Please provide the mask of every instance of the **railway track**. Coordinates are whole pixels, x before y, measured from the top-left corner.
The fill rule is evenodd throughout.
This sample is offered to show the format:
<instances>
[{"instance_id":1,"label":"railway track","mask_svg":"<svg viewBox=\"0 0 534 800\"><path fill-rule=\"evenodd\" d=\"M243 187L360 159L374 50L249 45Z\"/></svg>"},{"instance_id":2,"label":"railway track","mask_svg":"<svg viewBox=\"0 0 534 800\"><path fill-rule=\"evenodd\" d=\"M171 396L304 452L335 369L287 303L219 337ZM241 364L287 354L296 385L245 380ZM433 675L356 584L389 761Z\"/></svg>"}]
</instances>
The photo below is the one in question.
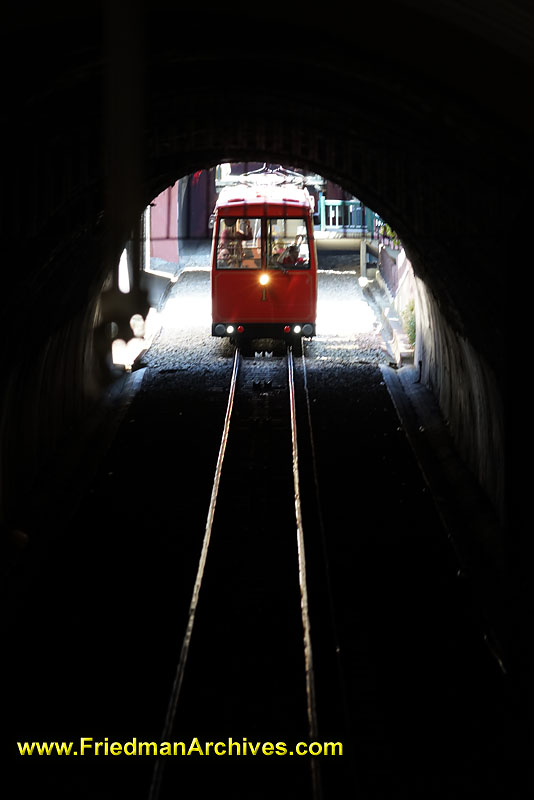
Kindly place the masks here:
<instances>
[{"instance_id":1,"label":"railway track","mask_svg":"<svg viewBox=\"0 0 534 800\"><path fill-rule=\"evenodd\" d=\"M315 800L320 787L324 799L352 796L380 800L411 793L415 776L429 798L488 793L514 783L506 758L522 730L509 743L506 724L518 706L513 672L503 673L483 642L469 581L458 575L458 564L377 369L371 366L322 368L310 360L293 358L299 487L313 662L315 713L319 742L343 741L343 758L317 758L321 780L313 782L311 757L251 754L257 742L310 742L310 696L305 661L287 358L239 358L207 377L187 379L180 370L148 376L146 391L140 394L68 532L57 541L20 603L11 603L12 621L6 627L5 719L18 796L126 796L140 800L193 795ZM83 735L104 742L233 742L242 752L162 758L155 770L154 753L67 759L20 758L14 741L59 738L77 747ZM228 377L237 370L226 442L201 580L196 582L228 392ZM311 393L322 503L317 504L314 444L309 435L306 369ZM131 482L140 465L145 465L144 482ZM329 539L326 558L320 512Z\"/></svg>"},{"instance_id":2,"label":"railway track","mask_svg":"<svg viewBox=\"0 0 534 800\"><path fill-rule=\"evenodd\" d=\"M296 358L288 346L285 356L246 358L236 348L228 395L228 400L200 555L174 680L160 741L172 741L200 737L203 730L207 741L226 739L287 743L289 753L298 742L320 742L320 734L313 646L313 614L309 585L307 524L312 531L314 596L322 605L330 602L320 510L307 391L305 359L301 352ZM284 766L265 763L264 780L273 782L265 796L280 795L280 773L284 773L288 796L323 798L320 758L286 759ZM148 800L170 797L175 780L184 781L184 770L172 775L164 757L155 762ZM335 622L332 612L324 630L324 622L318 625L332 663L327 666L330 692L342 692L342 682L333 665L339 650L335 638ZM194 776L195 782L212 782L203 788L213 790L220 764ZM246 768L242 769L243 787L233 786L233 797L251 797ZM254 797L259 797L256 764ZM308 463L303 476L301 449ZM297 366L301 380L297 387Z\"/></svg>"}]
</instances>

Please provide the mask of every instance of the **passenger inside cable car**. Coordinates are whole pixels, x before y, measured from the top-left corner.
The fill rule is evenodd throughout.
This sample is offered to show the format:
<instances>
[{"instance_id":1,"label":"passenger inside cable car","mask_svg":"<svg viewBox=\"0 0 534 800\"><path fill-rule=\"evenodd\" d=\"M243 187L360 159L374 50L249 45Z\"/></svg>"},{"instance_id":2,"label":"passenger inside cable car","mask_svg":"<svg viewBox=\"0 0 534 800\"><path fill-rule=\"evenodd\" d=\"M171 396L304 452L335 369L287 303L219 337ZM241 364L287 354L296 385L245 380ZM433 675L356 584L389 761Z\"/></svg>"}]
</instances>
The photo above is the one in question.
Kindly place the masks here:
<instances>
[{"instance_id":1,"label":"passenger inside cable car","mask_svg":"<svg viewBox=\"0 0 534 800\"><path fill-rule=\"evenodd\" d=\"M261 268L261 220L241 219L236 218L226 218L221 221L217 254L217 265L218 269L247 268ZM254 232L251 223L260 223L254 225Z\"/></svg>"},{"instance_id":2,"label":"passenger inside cable car","mask_svg":"<svg viewBox=\"0 0 534 800\"><path fill-rule=\"evenodd\" d=\"M267 266L273 268L292 269L309 267L309 250L306 231L306 224L304 219L296 218L268 218L266 222Z\"/></svg>"}]
</instances>

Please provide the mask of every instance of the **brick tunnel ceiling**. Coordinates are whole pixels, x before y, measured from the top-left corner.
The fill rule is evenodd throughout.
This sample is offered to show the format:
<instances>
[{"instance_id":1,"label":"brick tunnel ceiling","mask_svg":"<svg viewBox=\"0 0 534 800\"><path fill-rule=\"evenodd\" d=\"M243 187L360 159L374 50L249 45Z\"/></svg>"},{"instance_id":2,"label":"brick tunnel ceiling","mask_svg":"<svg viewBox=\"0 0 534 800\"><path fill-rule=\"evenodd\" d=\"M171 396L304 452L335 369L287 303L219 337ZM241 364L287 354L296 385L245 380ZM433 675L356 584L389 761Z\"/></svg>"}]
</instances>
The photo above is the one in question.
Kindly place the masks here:
<instances>
[{"instance_id":1,"label":"brick tunnel ceiling","mask_svg":"<svg viewBox=\"0 0 534 800\"><path fill-rule=\"evenodd\" d=\"M10 155L3 189L11 198L5 218L14 257L23 253L28 271L8 278L48 303L52 327L83 304L103 268L94 245L105 208L112 209L117 230L126 230L137 213L162 189L181 176L225 160L266 160L311 168L342 185L383 216L400 233L417 272L431 287L450 322L498 366L501 340L500 246L495 235L525 203L533 165L523 159L531 136L522 109L532 71L532 10L526 3L504 2L496 9L481 2L445 2L430 10L415 0L381 3L379 13L367 4L338 4L336 15L311 12L307 6L276 5L233 8L230 15L189 7L183 18L172 3L155 0L150 3L105 3L105 17L94 3L79 3L64 12L58 4L24 4L24 16L6 21L4 120Z\"/></svg>"}]
</instances>

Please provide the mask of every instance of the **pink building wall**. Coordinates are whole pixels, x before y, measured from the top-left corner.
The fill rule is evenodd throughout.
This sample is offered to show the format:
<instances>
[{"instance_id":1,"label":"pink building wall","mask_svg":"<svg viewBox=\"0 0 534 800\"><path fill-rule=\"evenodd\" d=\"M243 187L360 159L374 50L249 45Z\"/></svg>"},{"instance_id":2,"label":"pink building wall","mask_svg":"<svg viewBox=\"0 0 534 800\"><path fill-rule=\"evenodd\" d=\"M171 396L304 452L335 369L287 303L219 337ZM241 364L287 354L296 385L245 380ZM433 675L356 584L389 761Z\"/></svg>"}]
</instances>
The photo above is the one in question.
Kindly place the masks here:
<instances>
[{"instance_id":1,"label":"pink building wall","mask_svg":"<svg viewBox=\"0 0 534 800\"><path fill-rule=\"evenodd\" d=\"M178 182L166 189L152 201L150 212L151 241L150 252L151 257L160 258L168 262L178 263Z\"/></svg>"}]
</instances>

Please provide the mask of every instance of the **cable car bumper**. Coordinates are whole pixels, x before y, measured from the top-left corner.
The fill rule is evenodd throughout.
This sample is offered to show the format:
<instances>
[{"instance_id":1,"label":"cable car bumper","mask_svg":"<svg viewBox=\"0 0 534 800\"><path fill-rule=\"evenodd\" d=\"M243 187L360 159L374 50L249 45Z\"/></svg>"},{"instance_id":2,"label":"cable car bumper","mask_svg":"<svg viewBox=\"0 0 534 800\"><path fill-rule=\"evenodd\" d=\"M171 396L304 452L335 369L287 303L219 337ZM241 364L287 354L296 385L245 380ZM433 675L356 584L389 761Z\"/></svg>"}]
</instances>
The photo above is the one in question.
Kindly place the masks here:
<instances>
[{"instance_id":1,"label":"cable car bumper","mask_svg":"<svg viewBox=\"0 0 534 800\"><path fill-rule=\"evenodd\" d=\"M307 322L265 323L228 323L221 322L212 324L212 336L223 337L231 337L251 339L263 338L282 339L290 340L296 338L307 337L312 337L316 335L315 323Z\"/></svg>"}]
</instances>

